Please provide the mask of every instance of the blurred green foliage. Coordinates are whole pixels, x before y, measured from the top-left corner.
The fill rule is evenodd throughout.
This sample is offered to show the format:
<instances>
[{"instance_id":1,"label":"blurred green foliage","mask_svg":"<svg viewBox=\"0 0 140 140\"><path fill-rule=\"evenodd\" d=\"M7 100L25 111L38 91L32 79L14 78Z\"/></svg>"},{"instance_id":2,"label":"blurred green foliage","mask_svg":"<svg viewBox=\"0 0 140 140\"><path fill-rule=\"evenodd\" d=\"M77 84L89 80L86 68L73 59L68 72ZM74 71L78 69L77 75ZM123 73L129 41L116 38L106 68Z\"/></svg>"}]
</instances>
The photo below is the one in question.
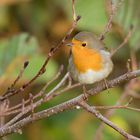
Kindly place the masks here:
<instances>
[{"instance_id":1,"label":"blurred green foliage","mask_svg":"<svg viewBox=\"0 0 140 140\"><path fill-rule=\"evenodd\" d=\"M0 75L5 74L3 73L7 70L6 69L16 58L23 57L23 58L28 56L28 57L34 53L38 46L38 42L37 41L34 37L30 37L27 33L22 33L24 34L20 34L12 37L12 38L4 40L1 41L0 52L0 62L1 68Z\"/></svg>"},{"instance_id":2,"label":"blurred green foliage","mask_svg":"<svg viewBox=\"0 0 140 140\"><path fill-rule=\"evenodd\" d=\"M71 0L29 0L24 2L5 0L5 4L0 2L0 77L1 75L0 83L1 87L6 88L12 82L22 66L25 60L29 60L30 63L24 74L22 83L32 78L43 63L50 48L55 46L58 43L69 28L72 22ZM42 120L34 124L29 125L23 130L23 135L15 134L8 136L9 140L62 140L92 140L100 123L100 122L85 112L78 110L71 111L68 111L51 117L46 120ZM138 60L139 62L140 44L140 17L139 19L140 12L139 8L140 2L139 0L125 0L117 11L116 15L114 17L112 30L106 37L104 41L108 49L114 48L120 44L126 35L131 25L133 24L134 28L132 36L125 47L117 52L113 59L115 67L111 77L114 77L126 71L126 63L128 58L130 58L130 51L133 50L136 54ZM108 20L110 11L109 6L109 1L103 0L76 0L76 13L82 17L75 31L76 32L83 30L91 31L99 35L103 30ZM47 80L51 79L58 69L60 64L63 63L66 71L68 60L68 48L62 48L60 52L49 62L45 74L39 78L30 90L36 93L40 90ZM140 136L140 130L139 115L138 113L126 110L120 110L115 112L111 119L122 128L131 133L132 131L135 135ZM101 94L90 99L90 104L103 105L114 105L117 100L123 91L122 87L110 89L109 91L110 96L106 91ZM79 94L79 89L77 89L55 99L51 102L44 104L38 108L40 110L69 99ZM103 132L103 140L119 140L123 139L121 136L111 129L106 126ZM132 105L136 106L140 106L139 101L136 100ZM120 0L113 0L116 5ZM49 87L52 88L56 83Z\"/></svg>"}]
</instances>

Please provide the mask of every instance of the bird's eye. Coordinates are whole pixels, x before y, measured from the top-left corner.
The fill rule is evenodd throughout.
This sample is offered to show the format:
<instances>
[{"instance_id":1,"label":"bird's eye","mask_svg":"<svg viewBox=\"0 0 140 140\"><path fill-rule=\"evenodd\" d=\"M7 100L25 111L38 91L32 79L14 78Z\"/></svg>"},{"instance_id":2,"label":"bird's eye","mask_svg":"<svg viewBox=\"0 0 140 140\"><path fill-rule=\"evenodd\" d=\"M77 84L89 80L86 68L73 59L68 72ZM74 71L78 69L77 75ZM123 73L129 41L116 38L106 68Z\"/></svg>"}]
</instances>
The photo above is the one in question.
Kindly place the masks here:
<instances>
[{"instance_id":1,"label":"bird's eye","mask_svg":"<svg viewBox=\"0 0 140 140\"><path fill-rule=\"evenodd\" d=\"M82 43L82 45L84 48L87 44L86 43Z\"/></svg>"}]
</instances>

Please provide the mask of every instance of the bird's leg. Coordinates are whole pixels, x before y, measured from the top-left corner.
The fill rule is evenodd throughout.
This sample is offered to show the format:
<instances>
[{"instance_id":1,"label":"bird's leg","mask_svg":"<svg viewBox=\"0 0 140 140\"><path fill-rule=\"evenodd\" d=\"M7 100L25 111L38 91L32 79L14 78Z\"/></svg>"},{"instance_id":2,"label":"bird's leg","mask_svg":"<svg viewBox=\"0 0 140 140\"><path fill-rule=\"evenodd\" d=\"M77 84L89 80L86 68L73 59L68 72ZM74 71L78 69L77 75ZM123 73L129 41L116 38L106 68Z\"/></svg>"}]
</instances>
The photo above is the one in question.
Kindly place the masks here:
<instances>
[{"instance_id":1,"label":"bird's leg","mask_svg":"<svg viewBox=\"0 0 140 140\"><path fill-rule=\"evenodd\" d=\"M84 95L84 100L88 100L88 92L85 85L82 86Z\"/></svg>"},{"instance_id":2,"label":"bird's leg","mask_svg":"<svg viewBox=\"0 0 140 140\"><path fill-rule=\"evenodd\" d=\"M107 87L107 91L109 94L109 88L107 82L107 80L105 79L102 81L104 82L106 89Z\"/></svg>"},{"instance_id":3,"label":"bird's leg","mask_svg":"<svg viewBox=\"0 0 140 140\"><path fill-rule=\"evenodd\" d=\"M68 86L71 86L72 84L72 78L69 72L68 79Z\"/></svg>"}]
</instances>

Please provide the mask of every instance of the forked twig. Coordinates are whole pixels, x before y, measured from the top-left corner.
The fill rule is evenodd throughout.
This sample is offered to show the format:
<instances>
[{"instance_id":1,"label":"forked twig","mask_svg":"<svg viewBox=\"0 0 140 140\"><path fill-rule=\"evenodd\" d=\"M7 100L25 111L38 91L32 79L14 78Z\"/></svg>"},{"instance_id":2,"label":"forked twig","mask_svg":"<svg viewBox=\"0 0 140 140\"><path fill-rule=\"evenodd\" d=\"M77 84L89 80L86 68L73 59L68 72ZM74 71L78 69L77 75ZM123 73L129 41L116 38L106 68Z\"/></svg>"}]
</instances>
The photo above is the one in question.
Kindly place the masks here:
<instances>
[{"instance_id":1,"label":"forked twig","mask_svg":"<svg viewBox=\"0 0 140 140\"><path fill-rule=\"evenodd\" d=\"M45 72L46 65L47 65L50 59L50 57L51 59L53 55L64 45L66 40L70 37L70 35L72 32L76 27L77 23L80 19L81 18L80 16L76 16L75 10L73 10L73 16L74 20L72 26L66 34L60 43L54 48L52 48L48 54L48 55L45 61L40 69L36 75L29 81L22 86L17 90L10 92L9 92L5 95L0 98L0 101L2 101L14 95L24 91L27 87L31 84L39 77ZM72 0L72 9L76 9L74 7L74 2L76 1Z\"/></svg>"},{"instance_id":2,"label":"forked twig","mask_svg":"<svg viewBox=\"0 0 140 140\"><path fill-rule=\"evenodd\" d=\"M58 113L72 108L78 105L79 103L79 102L83 101L84 95L85 94L83 94L70 100L53 107L42 111L37 113L34 113L34 117L29 116L13 124L15 121L8 123L10 124L6 126L6 124L4 127L0 128L0 135L1 137L8 134L13 133L15 129L19 129L28 124L34 121L44 118L50 117L50 116ZM140 70L135 70L137 71L130 72L120 76L110 81L108 81L108 88L111 88L120 84L123 82L134 78L140 76ZM100 84L92 89L91 89L87 92L89 93L88 96L93 96L100 93L102 91L106 89L105 85L101 83ZM37 102L35 103L34 104L34 108L40 104L42 102ZM28 112L31 108L30 107L25 110L26 111Z\"/></svg>"},{"instance_id":3,"label":"forked twig","mask_svg":"<svg viewBox=\"0 0 140 140\"><path fill-rule=\"evenodd\" d=\"M65 92L76 87L78 87L82 85L79 83L72 84L72 81L70 77L69 72L66 73L62 79L58 82L56 86L49 91L46 92L46 90L50 84L56 80L57 80L60 75L62 74L63 66L59 69L59 70L57 74L47 83L45 85L39 93L35 95L33 94L29 94L30 98L26 100L25 101L23 97L23 102L17 105L10 108L0 116L0 117L4 117L7 115L15 114L15 118L14 116L9 122L0 127L0 137L2 137L8 134L12 133L17 132L17 133L22 132L21 129L28 124L41 119L49 117L53 115L69 109L72 109L79 105L84 109L92 114L102 121L104 123L108 125L118 132L123 136L128 139L132 140L136 140L140 139L136 137L129 134L120 128L110 121L95 109L128 109L136 111L140 111L140 110L135 108L129 107L130 101L125 105L124 106L120 105L121 101L119 100L115 106L89 106L84 100L85 95L83 94L70 100L57 105L52 107L36 113L35 109L44 103L48 102L49 101L55 97L60 95ZM51 49L45 61L42 66L38 72L33 78L16 90L10 90L0 99L1 102L5 101L5 99L10 97L16 94L21 93L40 76L44 73L47 65L49 61L52 57L64 44L69 37L72 32L75 28L81 16L77 16L75 10L75 0L72 0L73 22L72 26L62 40L57 46L57 47ZM94 87L87 91L88 92L87 97L92 96L93 96L108 88L111 88L118 85L123 82L125 82L132 79L137 77L140 76L140 70L131 71L131 70L125 74L118 77L112 80L108 81L107 86L103 83L99 83L99 85ZM110 18L105 30L104 31L101 35L99 39L102 40L107 32L110 30L112 22L113 16L117 8L112 4L112 13L110 16ZM24 71L22 68L19 75L11 86L11 89L13 88L22 76L22 75ZM127 94L128 96L128 93L126 93L131 86L134 83L130 83L125 89L125 93L122 97L122 101ZM129 34L124 41L123 45L122 46L120 45L117 50L121 48L127 41L131 34L132 33L127 33Z\"/></svg>"},{"instance_id":4,"label":"forked twig","mask_svg":"<svg viewBox=\"0 0 140 140\"><path fill-rule=\"evenodd\" d=\"M104 30L100 35L98 39L102 41L103 40L104 40L106 34L111 30L112 26L112 24L113 18L116 12L120 6L123 2L125 0L120 0L120 1L116 6L113 2L113 0L110 0L111 10L111 12L109 16L109 19L104 29Z\"/></svg>"},{"instance_id":5,"label":"forked twig","mask_svg":"<svg viewBox=\"0 0 140 140\"><path fill-rule=\"evenodd\" d=\"M112 122L105 117L98 111L93 107L89 106L86 102L83 102L79 103L80 106L88 112L92 114L97 118L103 122L107 125L109 126L118 132L127 139L132 140L140 140L140 139L134 136L129 134L122 129L120 128Z\"/></svg>"},{"instance_id":6,"label":"forked twig","mask_svg":"<svg viewBox=\"0 0 140 140\"><path fill-rule=\"evenodd\" d=\"M132 81L131 79L125 87L124 91L120 97L116 102L114 106L120 106L123 102L128 96L130 92L131 92L134 85L135 85L136 79L132 79ZM96 140L101 140L102 138L102 133L104 126L104 125L105 124L101 123L97 130L96 131L96 132L93 139ZM128 73L132 71L137 70L135 69L137 64L136 59L132 58L136 56L133 55L135 54L131 55L131 62L130 60L131 64L131 71L128 71ZM105 114L106 117L108 118L112 116L114 114L115 110L115 109L111 110L108 110ZM133 98L135 97L133 96L132 96Z\"/></svg>"},{"instance_id":7,"label":"forked twig","mask_svg":"<svg viewBox=\"0 0 140 140\"><path fill-rule=\"evenodd\" d=\"M121 105L109 106L94 106L94 108L100 110L104 110L117 109L125 109L135 111L140 112L140 109L138 108L130 107L129 105L131 104L132 100L132 98L130 98L130 99L125 105Z\"/></svg>"},{"instance_id":8,"label":"forked twig","mask_svg":"<svg viewBox=\"0 0 140 140\"><path fill-rule=\"evenodd\" d=\"M11 85L12 86L8 87L7 91L2 95L4 96L9 93L12 92L16 91L15 90L14 88L17 82L21 79L23 74L29 63L29 61L25 61L23 66L20 70L19 74L18 75L14 81Z\"/></svg>"}]
</instances>

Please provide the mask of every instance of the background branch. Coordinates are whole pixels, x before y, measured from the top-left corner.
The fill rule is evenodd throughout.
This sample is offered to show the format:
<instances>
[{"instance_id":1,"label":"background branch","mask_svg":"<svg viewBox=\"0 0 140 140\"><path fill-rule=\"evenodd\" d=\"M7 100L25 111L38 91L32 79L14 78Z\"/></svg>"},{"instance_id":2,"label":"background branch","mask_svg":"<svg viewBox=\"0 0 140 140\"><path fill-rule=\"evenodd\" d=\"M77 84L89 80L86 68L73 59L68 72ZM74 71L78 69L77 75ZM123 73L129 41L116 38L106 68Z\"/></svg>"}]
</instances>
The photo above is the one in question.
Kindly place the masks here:
<instances>
[{"instance_id":1,"label":"background branch","mask_svg":"<svg viewBox=\"0 0 140 140\"><path fill-rule=\"evenodd\" d=\"M118 100L116 102L114 106L120 106L124 101L130 94L130 93L134 92L134 90L133 90L135 86L135 85L138 81L138 78L133 78L135 79L132 79L125 85L124 90L122 94ZM101 123L97 130L96 131L96 132L93 139L96 140L101 140L103 135L102 135L103 133L102 132L104 127L104 123ZM132 71L137 70L137 62L135 56L135 54L133 53L131 53L131 59L130 63L131 61L130 66L131 70L128 69L128 72ZM115 109L111 110L108 110L105 114L106 117L109 118L115 113ZM131 93L131 96L131 97L136 98L134 95L133 97Z\"/></svg>"},{"instance_id":2,"label":"background branch","mask_svg":"<svg viewBox=\"0 0 140 140\"><path fill-rule=\"evenodd\" d=\"M120 128L116 125L103 116L102 114L93 107L89 106L86 102L81 102L79 105L85 109L87 111L92 114L99 119L109 126L114 129L127 139L132 140L140 140L140 138L134 137L134 136L129 134L122 129Z\"/></svg>"},{"instance_id":3,"label":"background branch","mask_svg":"<svg viewBox=\"0 0 140 140\"><path fill-rule=\"evenodd\" d=\"M57 24L63 24L63 19L67 17L58 18L53 15L53 23L57 18L58 22L55 26L54 25L55 29L51 29L47 32L50 36L47 39L47 45L44 44L46 52L48 52L46 58L40 68L31 79L23 83L18 87L19 81L22 77L26 68L28 65L28 61L24 63L24 65L17 76L15 80L12 80L13 82L0 98L0 137L4 139L6 135L13 133L17 133L21 134L23 127L31 123L35 122L44 118L47 118L58 113L69 110L74 109L78 109L82 108L94 115L98 119L100 119L102 123L97 130L95 139L100 140L103 135L102 131L104 124L106 124L111 127L118 132L127 139L134 140L140 139L129 134L107 119L109 117L115 112L115 109L127 109L140 112L140 109L136 108L130 106L130 101L125 105L124 102L125 98L132 98L139 99L138 93L135 89L135 84L139 84L139 80L136 77L140 76L140 69L137 70L138 66L136 62L136 57L131 47L131 60L130 62L130 58L127 64L128 72L112 80L104 82L99 82L95 87L91 87L87 92L89 93L87 97L93 96L98 94L107 88L112 88L119 85L124 82L131 80L124 86L124 90L119 100L114 105L108 106L91 106L86 103L87 100L85 99L84 90L82 91L81 95L75 97L67 101L58 103L58 105L51 105L51 107L39 110L39 106L43 106L44 104L48 106L50 105L48 102L54 103L53 99L60 95L69 93L69 90L82 86L80 83L73 83L68 71L65 75L63 74L63 66L61 66L55 76L42 87L35 95L34 90L28 92L28 99L26 95L24 97L24 91L29 87L41 76L45 73L48 63L53 56L59 51L62 46L64 46L67 40L70 36L74 29L75 29L80 18L76 13L75 6L75 0L71 0L72 4L72 8L73 20L72 24L70 28L60 42L56 47L52 48L48 51L50 44L49 43L55 38L51 37L50 30L56 30L58 34L62 28L58 30L56 29L63 26L64 25L59 25L57 28ZM112 24L117 25L113 22L113 18L118 8L122 4L123 0L120 0L117 5L110 0L110 6L111 11L109 15L109 19L107 23L103 32L99 35L99 40L102 41L107 33L111 30ZM130 28L127 35L124 40L117 48L112 51L112 56L121 48L128 43L132 33L132 28ZM12 103L15 101L11 97L17 94L20 95L21 92L20 100L21 102ZM99 109L109 110L105 115L105 117L95 109ZM60 10L58 14L65 14L61 8ZM132 60L133 64L132 66L129 65ZM64 75L60 80L59 77L63 75ZM44 35L45 40L46 42L46 36ZM65 95L67 96L67 98L72 96ZM45 32L47 31L43 31L43 35ZM31 21L26 20L28 21L27 23ZM25 44L28 42L28 38L27 41ZM45 28L49 26L45 26ZM66 24L64 21L65 26Z\"/></svg>"},{"instance_id":4,"label":"background branch","mask_svg":"<svg viewBox=\"0 0 140 140\"><path fill-rule=\"evenodd\" d=\"M81 102L85 99L84 96L84 94L81 95L70 100L53 107L42 111L37 113L34 113L34 117L29 116L13 124L11 123L12 124L7 126L9 127L2 127L0 130L0 136L2 137L8 134L16 132L14 131L20 129L21 129L26 125L32 122L45 118L49 117L53 115L61 112L72 108L77 106ZM108 84L108 88L111 88L117 86L123 82L124 82L137 77L140 76L140 70L135 70L137 71L130 72L120 76L114 79L107 82ZM106 86L102 83L101 83L93 89L91 89L87 92L89 92L88 96L99 94L102 91L106 89ZM34 108L35 108L37 104L34 104Z\"/></svg>"}]
</instances>

